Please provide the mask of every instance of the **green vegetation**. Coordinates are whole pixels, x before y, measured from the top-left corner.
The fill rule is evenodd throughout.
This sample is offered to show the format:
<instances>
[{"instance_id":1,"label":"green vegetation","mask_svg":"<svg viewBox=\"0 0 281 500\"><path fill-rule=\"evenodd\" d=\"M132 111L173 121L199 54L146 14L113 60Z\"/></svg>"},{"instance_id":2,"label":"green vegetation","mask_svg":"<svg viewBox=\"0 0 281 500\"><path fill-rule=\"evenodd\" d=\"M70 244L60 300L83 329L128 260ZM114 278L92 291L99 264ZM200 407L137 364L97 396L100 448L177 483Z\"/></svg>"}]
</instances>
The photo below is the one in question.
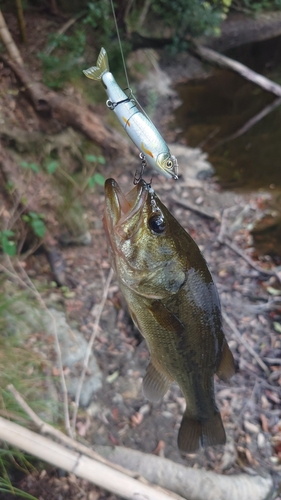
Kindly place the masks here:
<instances>
[{"instance_id":1,"label":"green vegetation","mask_svg":"<svg viewBox=\"0 0 281 500\"><path fill-rule=\"evenodd\" d=\"M10 256L14 256L16 253L16 245L13 239L12 239L15 235L14 231L8 230L2 230L4 231L0 231L0 246L2 247L2 251L6 254Z\"/></svg>"},{"instance_id":2,"label":"green vegetation","mask_svg":"<svg viewBox=\"0 0 281 500\"><path fill-rule=\"evenodd\" d=\"M197 37L203 35L218 35L220 31L220 24L231 9L252 13L270 9L281 9L281 0L173 0L159 0L148 3L144 0L133 2L125 8L123 3L119 0L114 3L123 49L125 56L133 49L138 48L137 41L131 35L135 32L151 39L151 32L155 33L155 39L160 39L163 33L167 33L164 38L169 38L168 49L174 53L187 50L190 37ZM74 25L67 33L61 34L54 33L49 36L48 45L45 51L38 54L42 62L44 73L44 84L56 89L62 88L66 82L82 77L82 69L93 63L93 54L97 55L101 46L110 47L110 59L111 69L115 74L122 71L122 61L118 44L115 24L109 0L99 0L92 2L79 4L79 8L86 9L77 13L77 20ZM62 10L68 9L62 1Z\"/></svg>"},{"instance_id":3,"label":"green vegetation","mask_svg":"<svg viewBox=\"0 0 281 500\"><path fill-rule=\"evenodd\" d=\"M46 227L43 221L44 217L45 218L44 214L39 214L35 212L28 212L28 213L22 216L22 220L23 220L28 223L33 230L35 235L39 237L39 238L43 238L44 235L46 231Z\"/></svg>"},{"instance_id":4,"label":"green vegetation","mask_svg":"<svg viewBox=\"0 0 281 500\"><path fill-rule=\"evenodd\" d=\"M83 54L86 46L86 36L81 27L76 28L71 36L65 35L49 35L49 44L55 52L55 55L42 52L38 54L38 56L42 62L44 73L44 83L50 87L56 89L62 88L65 82L68 81L82 71Z\"/></svg>"},{"instance_id":5,"label":"green vegetation","mask_svg":"<svg viewBox=\"0 0 281 500\"><path fill-rule=\"evenodd\" d=\"M281 9L281 0L233 0L232 3L233 7L246 13L249 12L257 13L268 10L277 10Z\"/></svg>"},{"instance_id":6,"label":"green vegetation","mask_svg":"<svg viewBox=\"0 0 281 500\"><path fill-rule=\"evenodd\" d=\"M59 200L55 203L57 207L56 214L61 225L62 232L67 231L67 241L71 235L78 241L80 236L87 232L87 229L80 200L86 191L92 191L98 186L103 186L105 181L104 175L97 171L98 166L103 166L106 162L105 158L101 155L97 154L82 154L82 151L74 150L73 155L79 155L80 168L72 173L68 172L69 161L67 160L65 166L62 155L57 152L45 158L42 167L37 162L24 160L19 163L20 167L25 171L29 181L32 182L32 176L43 175L47 175L51 177L50 181L54 184L55 196ZM45 214L28 210L28 199L24 196L20 202L26 206L26 211L16 221L13 227L5 228L0 229L0 251L12 258L16 255L18 245L22 249L23 243L20 238L26 239L26 234L23 236L22 226L17 221L23 221L25 224L25 228L30 229L29 234L33 233L40 241L44 236L47 230ZM21 241L20 245L17 244Z\"/></svg>"},{"instance_id":7,"label":"green vegetation","mask_svg":"<svg viewBox=\"0 0 281 500\"><path fill-rule=\"evenodd\" d=\"M178 0L174 2L167 2L167 0L159 0L152 4L153 12L168 26L173 29L172 43L171 47L174 52L186 50L188 46L188 36L196 37L205 34L215 34L219 32L219 26L222 19L223 10L221 5L212 4L206 1L190 0Z\"/></svg>"},{"instance_id":8,"label":"green vegetation","mask_svg":"<svg viewBox=\"0 0 281 500\"><path fill-rule=\"evenodd\" d=\"M32 350L32 337L39 328L41 312L35 308L34 301L28 297L27 293L19 292L10 282L0 284L0 415L22 424L27 424L28 418L24 412L15 401L14 397L7 389L7 384L13 384L16 388L29 403L32 408L45 416L50 415L50 408L57 408L57 402L50 401L50 394L46 399L46 373L51 370L46 360L37 352ZM6 446L0 442L0 493L9 493L18 497L27 498L35 500L33 496L27 494L12 485L10 474L15 469L22 473L30 473L34 468L30 461L28 456L16 448ZM37 311L37 319L31 315L28 320L27 310Z\"/></svg>"}]
</instances>

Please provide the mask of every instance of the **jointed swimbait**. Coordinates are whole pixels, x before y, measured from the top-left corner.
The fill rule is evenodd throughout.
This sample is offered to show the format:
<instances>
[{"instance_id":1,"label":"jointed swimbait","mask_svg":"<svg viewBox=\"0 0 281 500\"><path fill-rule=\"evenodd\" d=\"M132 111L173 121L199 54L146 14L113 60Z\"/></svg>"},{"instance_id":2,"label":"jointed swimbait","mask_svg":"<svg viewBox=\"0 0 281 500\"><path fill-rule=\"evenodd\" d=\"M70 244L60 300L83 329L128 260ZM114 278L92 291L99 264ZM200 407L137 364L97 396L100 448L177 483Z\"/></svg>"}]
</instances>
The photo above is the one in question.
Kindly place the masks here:
<instances>
[{"instance_id":1,"label":"jointed swimbait","mask_svg":"<svg viewBox=\"0 0 281 500\"><path fill-rule=\"evenodd\" d=\"M134 100L126 95L122 89L118 85L109 69L108 58L105 49L102 47L96 65L82 72L89 78L95 80L102 80L107 94L109 98L106 103L108 107L114 111L122 125L133 142L143 154L148 164L167 177L178 178L177 171L178 164L175 156L171 155L170 151L166 143L152 122L138 109Z\"/></svg>"}]
</instances>

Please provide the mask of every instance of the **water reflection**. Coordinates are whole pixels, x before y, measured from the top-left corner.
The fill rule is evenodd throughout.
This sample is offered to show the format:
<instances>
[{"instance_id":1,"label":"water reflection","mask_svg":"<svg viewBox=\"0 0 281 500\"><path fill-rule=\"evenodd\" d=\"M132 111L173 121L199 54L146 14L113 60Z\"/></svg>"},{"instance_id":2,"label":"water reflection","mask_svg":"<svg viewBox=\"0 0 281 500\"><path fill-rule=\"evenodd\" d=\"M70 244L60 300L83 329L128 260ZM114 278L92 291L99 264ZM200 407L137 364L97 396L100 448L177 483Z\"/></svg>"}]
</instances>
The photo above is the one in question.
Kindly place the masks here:
<instances>
[{"instance_id":1,"label":"water reflection","mask_svg":"<svg viewBox=\"0 0 281 500\"><path fill-rule=\"evenodd\" d=\"M215 69L211 77L178 85L177 90L182 101L182 105L176 110L175 115L177 126L183 130L182 135L188 145L194 147L199 145L209 153L209 158L223 187L245 189L249 190L253 189L274 187L281 188L281 106L278 107L241 136L233 140L223 143L223 141L245 125L248 121L276 99L273 95L248 82L238 75L227 70ZM281 79L281 63L280 59L281 37L277 39L253 44L229 51L227 55L234 58L274 80L278 83Z\"/></svg>"}]
</instances>

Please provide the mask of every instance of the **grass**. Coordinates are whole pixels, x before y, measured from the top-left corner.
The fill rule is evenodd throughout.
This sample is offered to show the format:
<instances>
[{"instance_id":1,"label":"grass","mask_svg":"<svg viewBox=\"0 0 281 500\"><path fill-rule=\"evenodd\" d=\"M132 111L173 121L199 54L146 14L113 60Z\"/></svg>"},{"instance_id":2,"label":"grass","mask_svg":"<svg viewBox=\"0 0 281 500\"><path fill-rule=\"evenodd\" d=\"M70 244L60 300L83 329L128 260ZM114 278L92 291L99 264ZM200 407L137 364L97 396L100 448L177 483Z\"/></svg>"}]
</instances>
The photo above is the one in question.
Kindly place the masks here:
<instances>
[{"instance_id":1,"label":"grass","mask_svg":"<svg viewBox=\"0 0 281 500\"><path fill-rule=\"evenodd\" d=\"M13 384L32 408L46 419L54 419L51 412L58 407L58 402L51 400L46 382L51 366L39 351L36 332L40 332L40 310L36 309L34 300L30 298L26 292L21 292L9 281L1 281L0 286L0 416L10 419L24 426L29 426L29 420L27 416L17 403L12 395L7 389L7 384ZM19 498L26 498L32 500L37 500L32 496L13 486L13 478L17 472L28 474L35 468L29 456L17 449L0 442L0 493L9 493ZM57 420L58 415L54 415Z\"/></svg>"}]
</instances>

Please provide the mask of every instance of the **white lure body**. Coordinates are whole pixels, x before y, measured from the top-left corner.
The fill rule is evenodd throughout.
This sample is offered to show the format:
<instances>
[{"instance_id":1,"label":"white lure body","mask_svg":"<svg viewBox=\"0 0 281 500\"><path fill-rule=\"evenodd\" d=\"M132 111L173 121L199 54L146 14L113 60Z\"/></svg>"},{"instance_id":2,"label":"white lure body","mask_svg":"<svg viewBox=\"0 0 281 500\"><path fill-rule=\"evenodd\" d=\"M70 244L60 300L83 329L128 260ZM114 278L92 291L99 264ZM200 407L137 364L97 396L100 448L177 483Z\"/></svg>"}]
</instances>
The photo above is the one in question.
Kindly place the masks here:
<instances>
[{"instance_id":1,"label":"white lure body","mask_svg":"<svg viewBox=\"0 0 281 500\"><path fill-rule=\"evenodd\" d=\"M107 54L104 48L102 48L99 55L96 66L83 71L87 77L96 80L102 80L108 97L107 106L114 111L120 122L133 142L144 156L147 163L152 167L167 177L178 178L177 171L178 164L176 158L171 154L167 144L157 129L146 115L138 109L134 100L126 95L117 83L109 69Z\"/></svg>"}]
</instances>

